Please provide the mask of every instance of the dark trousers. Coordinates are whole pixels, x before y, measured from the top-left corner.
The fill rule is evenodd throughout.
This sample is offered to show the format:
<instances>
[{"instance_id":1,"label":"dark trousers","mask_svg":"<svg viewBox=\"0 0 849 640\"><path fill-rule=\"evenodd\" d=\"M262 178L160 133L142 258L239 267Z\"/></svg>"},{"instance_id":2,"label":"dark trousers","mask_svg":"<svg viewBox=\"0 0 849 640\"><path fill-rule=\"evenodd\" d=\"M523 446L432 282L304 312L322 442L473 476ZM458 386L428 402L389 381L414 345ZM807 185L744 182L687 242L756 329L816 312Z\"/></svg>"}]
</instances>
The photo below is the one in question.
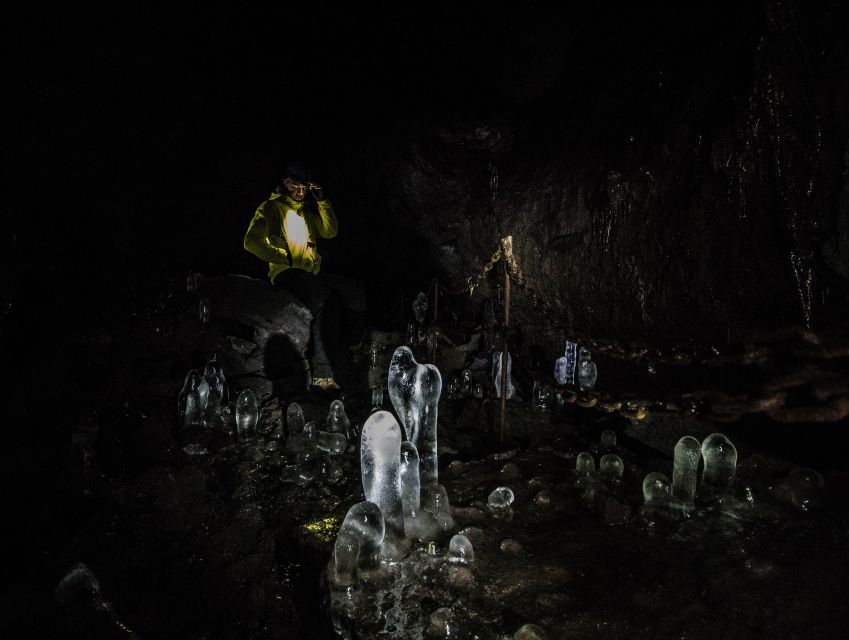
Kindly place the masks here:
<instances>
[{"instance_id":1,"label":"dark trousers","mask_svg":"<svg viewBox=\"0 0 849 640\"><path fill-rule=\"evenodd\" d=\"M297 269L289 269L278 275L273 285L292 294L311 310L313 317L311 329L312 356L310 360L313 378L334 377L333 369L328 350L337 345L341 336L348 344L356 343L361 337L365 326L366 306L365 288L362 282L345 276L324 273L314 274ZM325 312L336 309L332 302L340 302L339 314Z\"/></svg>"}]
</instances>

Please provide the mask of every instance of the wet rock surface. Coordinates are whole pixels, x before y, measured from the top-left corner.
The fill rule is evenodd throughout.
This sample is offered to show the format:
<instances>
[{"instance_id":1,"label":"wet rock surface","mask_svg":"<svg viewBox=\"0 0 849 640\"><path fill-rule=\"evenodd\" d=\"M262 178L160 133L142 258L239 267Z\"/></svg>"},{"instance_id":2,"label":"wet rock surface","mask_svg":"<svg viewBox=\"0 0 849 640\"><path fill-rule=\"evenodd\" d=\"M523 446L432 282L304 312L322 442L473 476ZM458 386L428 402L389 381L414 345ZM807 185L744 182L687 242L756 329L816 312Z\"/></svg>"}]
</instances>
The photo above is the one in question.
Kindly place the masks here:
<instances>
[{"instance_id":1,"label":"wet rock surface","mask_svg":"<svg viewBox=\"0 0 849 640\"><path fill-rule=\"evenodd\" d=\"M846 427L845 418L816 424L821 445L791 434L762 398L777 391L788 394L783 406L822 406L837 393L847 363L839 341L825 336L763 339L719 355L658 358L658 372L634 376L642 356L616 346L599 350L600 385L590 393L562 387L550 412L535 410L522 393L524 372L516 372L519 398L508 402L505 438L499 443L499 403L491 397L442 398L439 413L439 474L450 500L455 526L430 545L412 546L406 558L365 575L351 592L336 590L328 578L335 535L349 506L363 499L357 450L322 458L337 463L342 475L327 476L327 463L298 461L300 434L285 434L285 407L297 400L307 419L323 425L332 397L298 391L297 377L281 380L238 369L239 352L226 323L213 320L204 330L195 316L195 298L179 296L173 325L163 333L146 317L112 332L113 340L91 353L91 377L81 381L86 398L49 494L17 524L28 568L8 601L7 622L71 637L114 637L124 627L141 637L228 638L354 638L511 637L586 638L726 637L837 638L846 621L849 484L842 458L827 450L828 435ZM642 478L652 470L671 476L672 448L681 434L703 437L718 430L728 433L740 451L733 498L720 505L701 505L681 520L643 511ZM252 388L263 401L257 440L246 444L235 442L229 413L216 429L178 430L175 403L187 367L215 352L224 364L233 400L239 388ZM356 433L372 410L367 360L339 368L346 411ZM581 450L591 453L597 465L602 455L615 452L625 461L623 478L598 486L590 495L575 488L575 459ZM90 569L109 608L71 605L54 597L53 589L78 561ZM450 537L461 531L474 547L474 561L462 566L446 561ZM516 498L505 511L487 508L487 496L506 485ZM285 468L310 471L298 482L283 482ZM617 433L615 447L600 443L605 430ZM770 348L770 357L754 362L748 354ZM735 421L725 419L733 403Z\"/></svg>"}]
</instances>

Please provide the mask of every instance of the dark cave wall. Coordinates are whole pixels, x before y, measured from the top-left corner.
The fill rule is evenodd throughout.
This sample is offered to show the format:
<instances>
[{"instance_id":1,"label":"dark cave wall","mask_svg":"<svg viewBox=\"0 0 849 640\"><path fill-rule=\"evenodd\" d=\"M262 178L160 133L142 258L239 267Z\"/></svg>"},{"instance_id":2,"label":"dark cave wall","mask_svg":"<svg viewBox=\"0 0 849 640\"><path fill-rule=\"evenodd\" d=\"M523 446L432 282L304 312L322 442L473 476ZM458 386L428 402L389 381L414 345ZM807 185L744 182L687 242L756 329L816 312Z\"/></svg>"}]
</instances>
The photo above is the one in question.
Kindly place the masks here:
<instances>
[{"instance_id":1,"label":"dark cave wall","mask_svg":"<svg viewBox=\"0 0 849 640\"><path fill-rule=\"evenodd\" d=\"M630 120L593 107L567 109L557 100L531 100L483 118L456 118L408 129L405 147L398 146L378 173L392 194L388 206L395 223L426 242L424 253L449 290L460 292L496 250L500 236L512 235L515 256L529 286L552 306L553 314L517 291L513 308L514 320L530 333L537 329L550 336L582 335L663 343L693 339L718 343L756 328L805 323L824 330L838 326L847 302L847 202L849 83L847 48L840 34L846 11L803 11L794 3L766 2L755 29L717 36L710 52L690 53L691 81L659 80L656 69L631 79L610 74L602 83L625 85L611 91L621 113L634 112ZM556 96L559 88L553 83L547 93Z\"/></svg>"}]
</instances>

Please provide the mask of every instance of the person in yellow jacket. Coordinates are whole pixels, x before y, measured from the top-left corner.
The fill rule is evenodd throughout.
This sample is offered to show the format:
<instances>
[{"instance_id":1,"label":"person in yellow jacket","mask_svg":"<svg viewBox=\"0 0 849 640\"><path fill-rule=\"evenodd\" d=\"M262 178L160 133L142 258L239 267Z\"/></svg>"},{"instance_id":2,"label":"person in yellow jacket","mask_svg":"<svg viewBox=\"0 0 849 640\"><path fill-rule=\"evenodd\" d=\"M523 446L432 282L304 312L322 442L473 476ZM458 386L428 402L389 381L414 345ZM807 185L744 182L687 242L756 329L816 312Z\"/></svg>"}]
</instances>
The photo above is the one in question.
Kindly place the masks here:
<instances>
[{"instance_id":1,"label":"person in yellow jacket","mask_svg":"<svg viewBox=\"0 0 849 640\"><path fill-rule=\"evenodd\" d=\"M292 162L287 166L282 184L273 194L256 209L244 238L244 248L270 265L268 275L273 286L284 289L299 298L312 311L313 319L311 329L312 345L311 370L312 388L323 391L339 391L326 348L327 338L334 343L340 327L335 318L325 323L324 311L331 296L337 294L347 315L345 325L354 342L360 342L366 313L365 291L362 283L349 277L324 273L319 276L322 261L317 249L317 238L331 239L337 235L337 219L332 205L319 185L311 181L309 173L300 162Z\"/></svg>"}]
</instances>

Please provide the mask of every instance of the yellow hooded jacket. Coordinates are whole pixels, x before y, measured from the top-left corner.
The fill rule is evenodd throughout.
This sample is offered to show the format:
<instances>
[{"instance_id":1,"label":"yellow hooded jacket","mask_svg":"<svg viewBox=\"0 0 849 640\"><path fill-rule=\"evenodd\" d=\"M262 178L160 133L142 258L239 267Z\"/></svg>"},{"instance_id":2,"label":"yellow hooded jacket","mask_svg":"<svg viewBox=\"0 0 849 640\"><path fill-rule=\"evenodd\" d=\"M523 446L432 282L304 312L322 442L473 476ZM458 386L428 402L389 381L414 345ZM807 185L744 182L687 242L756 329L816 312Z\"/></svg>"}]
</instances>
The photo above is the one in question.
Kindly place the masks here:
<instances>
[{"instance_id":1,"label":"yellow hooded jacket","mask_svg":"<svg viewBox=\"0 0 849 640\"><path fill-rule=\"evenodd\" d=\"M290 268L300 269L313 273L319 273L321 258L316 249L316 238L334 238L337 233L337 221L331 202L326 199L317 202L317 213L307 206L308 200L297 202L287 195L275 193L257 208L244 238L244 248L269 264L269 277L273 283L278 274Z\"/></svg>"}]
</instances>

